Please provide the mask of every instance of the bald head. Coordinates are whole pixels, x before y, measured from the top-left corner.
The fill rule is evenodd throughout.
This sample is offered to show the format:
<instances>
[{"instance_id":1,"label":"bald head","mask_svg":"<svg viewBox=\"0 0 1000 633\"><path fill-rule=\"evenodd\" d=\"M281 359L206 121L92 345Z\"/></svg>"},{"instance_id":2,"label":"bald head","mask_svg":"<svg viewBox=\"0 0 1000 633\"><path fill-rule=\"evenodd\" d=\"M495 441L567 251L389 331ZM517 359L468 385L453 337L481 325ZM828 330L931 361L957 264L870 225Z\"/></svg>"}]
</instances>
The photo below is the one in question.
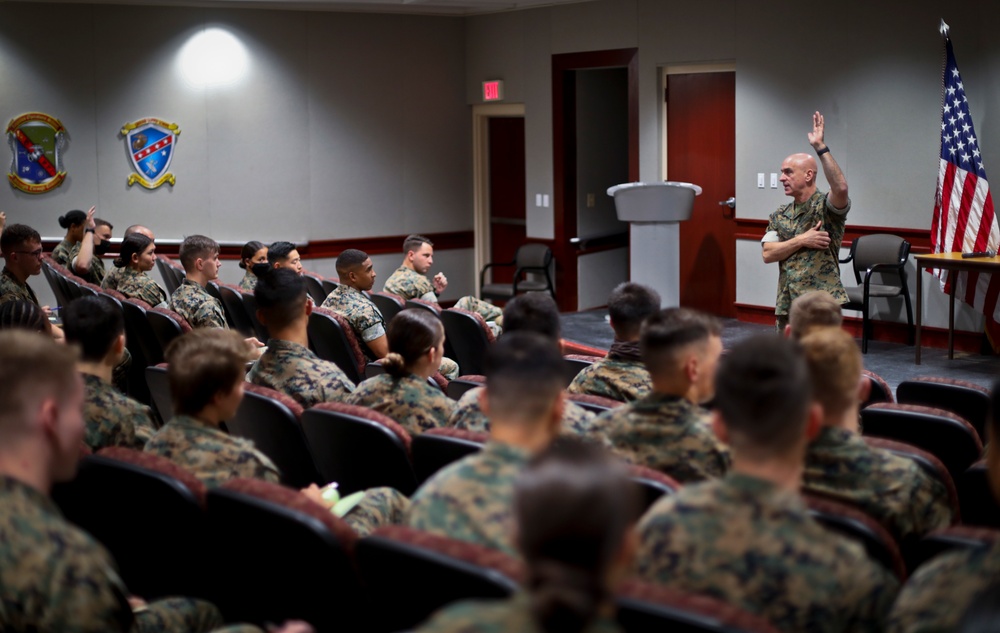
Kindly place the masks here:
<instances>
[{"instance_id":1,"label":"bald head","mask_svg":"<svg viewBox=\"0 0 1000 633\"><path fill-rule=\"evenodd\" d=\"M784 188L785 195L792 196L797 203L803 202L815 192L816 187L817 164L814 157L805 153L797 153L789 156L782 162L780 180Z\"/></svg>"},{"instance_id":2,"label":"bald head","mask_svg":"<svg viewBox=\"0 0 1000 633\"><path fill-rule=\"evenodd\" d=\"M130 226L125 230L124 237L126 237L132 234L141 234L147 237L151 240L155 241L155 237L152 231L148 228L142 225L135 224Z\"/></svg>"}]
</instances>

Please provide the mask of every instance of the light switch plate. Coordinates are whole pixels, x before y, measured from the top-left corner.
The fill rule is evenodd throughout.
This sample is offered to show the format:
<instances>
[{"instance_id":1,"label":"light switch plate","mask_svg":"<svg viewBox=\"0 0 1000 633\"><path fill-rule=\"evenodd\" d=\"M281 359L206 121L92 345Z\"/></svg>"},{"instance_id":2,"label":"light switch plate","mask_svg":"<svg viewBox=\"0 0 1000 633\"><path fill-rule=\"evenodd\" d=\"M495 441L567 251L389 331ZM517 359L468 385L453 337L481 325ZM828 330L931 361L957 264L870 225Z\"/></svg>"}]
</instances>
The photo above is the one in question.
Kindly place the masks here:
<instances>
[{"instance_id":1,"label":"light switch plate","mask_svg":"<svg viewBox=\"0 0 1000 633\"><path fill-rule=\"evenodd\" d=\"M765 174L763 173L758 173L757 176L757 186L760 190L765 188Z\"/></svg>"}]
</instances>

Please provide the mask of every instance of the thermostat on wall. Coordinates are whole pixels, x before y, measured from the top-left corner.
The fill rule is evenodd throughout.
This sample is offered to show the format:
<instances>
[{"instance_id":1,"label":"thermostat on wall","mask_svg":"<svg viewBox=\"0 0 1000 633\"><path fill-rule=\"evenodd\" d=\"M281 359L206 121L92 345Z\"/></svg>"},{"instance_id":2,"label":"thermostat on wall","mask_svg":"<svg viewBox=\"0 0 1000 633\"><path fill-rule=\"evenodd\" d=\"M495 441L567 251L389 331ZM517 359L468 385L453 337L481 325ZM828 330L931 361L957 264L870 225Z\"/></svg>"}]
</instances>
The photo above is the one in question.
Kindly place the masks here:
<instances>
[{"instance_id":1,"label":"thermostat on wall","mask_svg":"<svg viewBox=\"0 0 1000 633\"><path fill-rule=\"evenodd\" d=\"M483 101L487 102L494 101L499 101L503 100L503 80L491 80L482 82L483 90Z\"/></svg>"}]
</instances>

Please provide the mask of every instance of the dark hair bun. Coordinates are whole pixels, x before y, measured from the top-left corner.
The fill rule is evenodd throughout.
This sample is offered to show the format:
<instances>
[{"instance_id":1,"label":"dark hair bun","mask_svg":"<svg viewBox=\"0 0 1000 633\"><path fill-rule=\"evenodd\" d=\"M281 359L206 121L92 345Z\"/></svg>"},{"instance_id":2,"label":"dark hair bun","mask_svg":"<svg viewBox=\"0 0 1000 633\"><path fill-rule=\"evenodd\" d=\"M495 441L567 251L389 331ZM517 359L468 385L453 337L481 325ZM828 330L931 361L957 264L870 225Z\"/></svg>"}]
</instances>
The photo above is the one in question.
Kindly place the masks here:
<instances>
[{"instance_id":1,"label":"dark hair bun","mask_svg":"<svg viewBox=\"0 0 1000 633\"><path fill-rule=\"evenodd\" d=\"M80 210L71 210L64 215L59 217L58 221L61 228L67 229L73 226L79 225L86 221L87 214Z\"/></svg>"},{"instance_id":2,"label":"dark hair bun","mask_svg":"<svg viewBox=\"0 0 1000 633\"><path fill-rule=\"evenodd\" d=\"M273 270L274 270L273 266L267 262L263 262L261 263L256 263L252 265L251 270L254 275L259 278L262 278Z\"/></svg>"}]
</instances>

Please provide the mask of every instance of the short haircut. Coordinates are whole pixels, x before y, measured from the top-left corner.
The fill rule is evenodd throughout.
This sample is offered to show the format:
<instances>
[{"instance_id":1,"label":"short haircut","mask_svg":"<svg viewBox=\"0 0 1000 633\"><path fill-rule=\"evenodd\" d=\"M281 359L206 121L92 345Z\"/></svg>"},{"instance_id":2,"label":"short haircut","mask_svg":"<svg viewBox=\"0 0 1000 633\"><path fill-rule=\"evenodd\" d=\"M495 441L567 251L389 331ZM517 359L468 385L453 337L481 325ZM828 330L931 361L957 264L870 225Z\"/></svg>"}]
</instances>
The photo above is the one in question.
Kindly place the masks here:
<instances>
[{"instance_id":1,"label":"short haircut","mask_svg":"<svg viewBox=\"0 0 1000 633\"><path fill-rule=\"evenodd\" d=\"M115 229L109 221L99 218L95 218L95 226L107 226L111 230Z\"/></svg>"},{"instance_id":2,"label":"short haircut","mask_svg":"<svg viewBox=\"0 0 1000 633\"><path fill-rule=\"evenodd\" d=\"M576 438L559 438L532 459L515 484L514 503L517 545L526 562L526 588L531 598L531 613L540 631L583 631L594 618L601 605L610 598L606 580L634 523L638 520L641 510L639 486L631 480L626 466L599 445Z\"/></svg>"},{"instance_id":3,"label":"short haircut","mask_svg":"<svg viewBox=\"0 0 1000 633\"><path fill-rule=\"evenodd\" d=\"M795 342L774 334L753 336L737 344L722 358L716 376L715 406L724 421L729 432L729 443L735 452L757 459L766 459L784 455L795 447L803 435L812 398L812 392L806 361L799 345Z\"/></svg>"},{"instance_id":4,"label":"short haircut","mask_svg":"<svg viewBox=\"0 0 1000 633\"><path fill-rule=\"evenodd\" d=\"M196 260L200 258L205 259L213 257L219 253L219 246L216 241L208 237L201 235L192 235L185 238L182 243L179 250L179 258L184 269L189 272L194 269Z\"/></svg>"},{"instance_id":5,"label":"short haircut","mask_svg":"<svg viewBox=\"0 0 1000 633\"><path fill-rule=\"evenodd\" d=\"M856 404L859 384L863 371L862 358L856 342L851 335L839 328L825 327L810 331L800 341L808 366L814 400L822 406L826 415L842 415Z\"/></svg>"},{"instance_id":6,"label":"short haircut","mask_svg":"<svg viewBox=\"0 0 1000 633\"><path fill-rule=\"evenodd\" d=\"M788 322L791 327L791 336L796 339L800 339L813 329L819 327L831 327L840 328L843 322L842 307L829 292L821 290L808 292L796 298L791 304L788 318Z\"/></svg>"},{"instance_id":7,"label":"short haircut","mask_svg":"<svg viewBox=\"0 0 1000 633\"><path fill-rule=\"evenodd\" d=\"M285 268L264 268L265 264L254 265L254 272L262 269L267 271L258 276L258 281L253 292L258 308L262 313L269 328L283 329L303 315L307 290L305 279L292 270Z\"/></svg>"},{"instance_id":8,"label":"short haircut","mask_svg":"<svg viewBox=\"0 0 1000 633\"><path fill-rule=\"evenodd\" d=\"M119 336L124 333L124 318L121 310L108 299L94 296L88 296L73 300L67 306L63 317L66 342L78 345L81 349L83 361L98 362L103 359Z\"/></svg>"},{"instance_id":9,"label":"short haircut","mask_svg":"<svg viewBox=\"0 0 1000 633\"><path fill-rule=\"evenodd\" d=\"M395 377L405 376L416 361L432 348L437 346L444 338L445 334L443 326L439 318L426 310L414 308L402 310L393 317L387 328L387 340L389 352L381 363L386 372Z\"/></svg>"},{"instance_id":10,"label":"short haircut","mask_svg":"<svg viewBox=\"0 0 1000 633\"><path fill-rule=\"evenodd\" d=\"M504 332L527 331L539 333L553 340L558 340L561 335L561 326L558 309L553 298L549 294L539 293L529 293L516 296L507 303L503 310L503 322Z\"/></svg>"},{"instance_id":11,"label":"short haircut","mask_svg":"<svg viewBox=\"0 0 1000 633\"><path fill-rule=\"evenodd\" d=\"M66 229L83 224L87 218L87 213L81 210L72 210L63 215L58 218L58 222L61 228Z\"/></svg>"},{"instance_id":12,"label":"short haircut","mask_svg":"<svg viewBox=\"0 0 1000 633\"><path fill-rule=\"evenodd\" d=\"M644 364L651 373L656 374L674 371L681 359L680 352L689 345L707 342L711 336L721 336L721 323L716 317L687 308L668 308L652 314L642 325L640 337L640 351Z\"/></svg>"},{"instance_id":13,"label":"short haircut","mask_svg":"<svg viewBox=\"0 0 1000 633\"><path fill-rule=\"evenodd\" d=\"M653 289L647 286L632 282L623 282L614 288L608 300L609 315L617 337L621 340L633 340L637 338L643 321L660 309L661 299L658 293Z\"/></svg>"},{"instance_id":14,"label":"short haircut","mask_svg":"<svg viewBox=\"0 0 1000 633\"><path fill-rule=\"evenodd\" d=\"M208 406L217 394L230 392L245 376L245 364L249 358L247 347L241 336L234 331L215 328L203 328L191 331L175 339L167 347L165 354L168 365L168 379L174 406L177 414L195 416Z\"/></svg>"},{"instance_id":15,"label":"short haircut","mask_svg":"<svg viewBox=\"0 0 1000 633\"><path fill-rule=\"evenodd\" d=\"M71 386L78 380L76 367L77 355L75 348L57 343L49 335L17 329L0 331L0 401L3 405L0 409L0 437L8 439L22 433L42 400L51 397L63 403L72 390Z\"/></svg>"},{"instance_id":16,"label":"short haircut","mask_svg":"<svg viewBox=\"0 0 1000 633\"><path fill-rule=\"evenodd\" d=\"M141 255L149 246L153 244L153 240L141 233L132 233L123 238L119 251L119 256L113 260L113 265L118 268L124 268L131 264L133 255Z\"/></svg>"},{"instance_id":17,"label":"short haircut","mask_svg":"<svg viewBox=\"0 0 1000 633\"><path fill-rule=\"evenodd\" d=\"M244 260L251 259L261 248L265 248L265 246L261 241L249 241L242 247L239 264L239 267L243 269L248 269Z\"/></svg>"},{"instance_id":18,"label":"short haircut","mask_svg":"<svg viewBox=\"0 0 1000 633\"><path fill-rule=\"evenodd\" d=\"M486 394L488 399L491 423L500 420L535 425L552 405L565 385L564 374L564 362L557 341L535 332L524 331L508 332L489 348L485 360Z\"/></svg>"},{"instance_id":19,"label":"short haircut","mask_svg":"<svg viewBox=\"0 0 1000 633\"><path fill-rule=\"evenodd\" d=\"M339 276L345 276L355 268L364 263L369 257L365 252L355 249L347 249L340 254L336 261L336 269Z\"/></svg>"},{"instance_id":20,"label":"short haircut","mask_svg":"<svg viewBox=\"0 0 1000 633\"><path fill-rule=\"evenodd\" d=\"M292 251L298 249L294 243L286 241L276 241L268 246L268 262L272 264L286 260Z\"/></svg>"},{"instance_id":21,"label":"short haircut","mask_svg":"<svg viewBox=\"0 0 1000 633\"><path fill-rule=\"evenodd\" d=\"M124 236L126 237L133 234L138 233L141 229L150 230L146 226L139 224L133 224L126 228L124 232Z\"/></svg>"},{"instance_id":22,"label":"short haircut","mask_svg":"<svg viewBox=\"0 0 1000 633\"><path fill-rule=\"evenodd\" d=\"M432 247L433 247L433 242L426 237L421 235L411 234L405 238L403 245L403 251L404 255L412 251L418 251L425 243Z\"/></svg>"},{"instance_id":23,"label":"short haircut","mask_svg":"<svg viewBox=\"0 0 1000 633\"><path fill-rule=\"evenodd\" d=\"M51 325L43 310L34 302L22 300L14 300L0 304L0 329L20 329L37 332L51 333Z\"/></svg>"},{"instance_id":24,"label":"short haircut","mask_svg":"<svg viewBox=\"0 0 1000 633\"><path fill-rule=\"evenodd\" d=\"M37 230L23 224L11 224L6 227L0 237L0 249L5 255L10 253L16 248L30 242L36 242L41 243L41 237Z\"/></svg>"}]
</instances>

